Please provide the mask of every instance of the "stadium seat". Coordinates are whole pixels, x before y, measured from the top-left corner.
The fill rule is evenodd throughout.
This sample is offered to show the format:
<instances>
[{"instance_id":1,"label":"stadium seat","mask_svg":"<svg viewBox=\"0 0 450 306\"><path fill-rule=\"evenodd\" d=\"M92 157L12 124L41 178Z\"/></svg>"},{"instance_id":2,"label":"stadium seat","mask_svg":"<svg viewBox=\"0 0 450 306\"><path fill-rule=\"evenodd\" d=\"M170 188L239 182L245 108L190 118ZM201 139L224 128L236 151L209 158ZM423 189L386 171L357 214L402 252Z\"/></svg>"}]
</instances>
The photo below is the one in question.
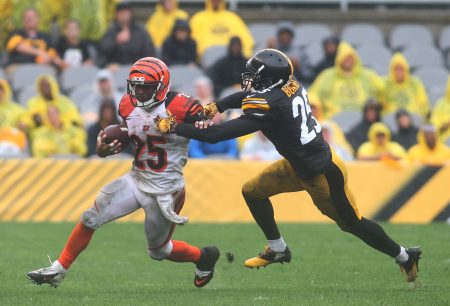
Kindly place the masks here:
<instances>
[{"instance_id":1,"label":"stadium seat","mask_svg":"<svg viewBox=\"0 0 450 306\"><path fill-rule=\"evenodd\" d=\"M409 45L415 44L424 46L428 45L429 46L433 46L433 36L431 31L425 26L418 24L403 24L395 26L391 32L389 41L392 49L397 50L402 49Z\"/></svg>"},{"instance_id":2,"label":"stadium seat","mask_svg":"<svg viewBox=\"0 0 450 306\"><path fill-rule=\"evenodd\" d=\"M45 74L49 75L54 76L56 75L55 70L50 66L41 65L35 64L24 64L17 66L11 74L10 77L11 84L14 91L20 91L24 88L30 86L34 86L36 78L40 75Z\"/></svg>"},{"instance_id":3,"label":"stadium seat","mask_svg":"<svg viewBox=\"0 0 450 306\"><path fill-rule=\"evenodd\" d=\"M388 75L389 73L389 65L387 65L384 63L373 63L369 65L366 65L366 67L371 69L376 72L379 76L383 77Z\"/></svg>"},{"instance_id":4,"label":"stadium seat","mask_svg":"<svg viewBox=\"0 0 450 306\"><path fill-rule=\"evenodd\" d=\"M395 133L399 130L398 129L396 121L396 113L394 112L384 115L382 121L390 128L391 132ZM422 125L423 121L422 117L416 114L412 113L411 114L412 120L415 126L419 127Z\"/></svg>"},{"instance_id":5,"label":"stadium seat","mask_svg":"<svg viewBox=\"0 0 450 306\"><path fill-rule=\"evenodd\" d=\"M78 106L82 105L84 101L89 95L93 93L93 84L87 84L76 87L70 93L69 98Z\"/></svg>"},{"instance_id":6,"label":"stadium seat","mask_svg":"<svg viewBox=\"0 0 450 306\"><path fill-rule=\"evenodd\" d=\"M443 97L445 96L446 88L447 87L431 87L433 88L427 89L427 93L431 108L435 106L437 101Z\"/></svg>"},{"instance_id":7,"label":"stadium seat","mask_svg":"<svg viewBox=\"0 0 450 306\"><path fill-rule=\"evenodd\" d=\"M36 88L34 85L32 86L30 86L23 88L22 89L18 95L17 102L23 106L26 107L29 99L37 95Z\"/></svg>"},{"instance_id":8,"label":"stadium seat","mask_svg":"<svg viewBox=\"0 0 450 306\"><path fill-rule=\"evenodd\" d=\"M362 115L361 111L344 111L339 113L332 117L332 120L338 124L341 128L344 133L348 132L348 131L360 121L362 117Z\"/></svg>"},{"instance_id":9,"label":"stadium seat","mask_svg":"<svg viewBox=\"0 0 450 306\"><path fill-rule=\"evenodd\" d=\"M449 49L450 49L450 25L448 25L441 30L439 38L439 46L442 51Z\"/></svg>"},{"instance_id":10,"label":"stadium seat","mask_svg":"<svg viewBox=\"0 0 450 306\"><path fill-rule=\"evenodd\" d=\"M223 57L227 54L227 51L228 47L226 46L214 46L205 50L205 51L201 59L201 64L203 68L207 70L211 68L217 61L219 59Z\"/></svg>"},{"instance_id":11,"label":"stadium seat","mask_svg":"<svg viewBox=\"0 0 450 306\"><path fill-rule=\"evenodd\" d=\"M354 46L358 46L366 44L371 44L380 46L384 46L385 42L383 33L378 26L368 23L354 23L348 25L344 27L341 33L341 40L349 43Z\"/></svg>"},{"instance_id":12,"label":"stadium seat","mask_svg":"<svg viewBox=\"0 0 450 306\"><path fill-rule=\"evenodd\" d=\"M333 34L329 27L323 24L317 23L305 23L297 26L296 29L294 41L294 45L302 47L307 46L311 44L318 44L316 43L322 44L322 41Z\"/></svg>"},{"instance_id":13,"label":"stadium seat","mask_svg":"<svg viewBox=\"0 0 450 306\"><path fill-rule=\"evenodd\" d=\"M89 84L93 84L95 81L96 75L98 71L98 68L91 66L81 66L79 67L70 67L63 72L61 76L61 83L63 91L68 92L79 86Z\"/></svg>"},{"instance_id":14,"label":"stadium seat","mask_svg":"<svg viewBox=\"0 0 450 306\"><path fill-rule=\"evenodd\" d=\"M428 90L432 90L434 88L445 88L448 80L449 74L445 68L436 66L436 67L430 66L432 67L424 66L426 67L418 68L413 74L420 79L421 79L425 86Z\"/></svg>"},{"instance_id":15,"label":"stadium seat","mask_svg":"<svg viewBox=\"0 0 450 306\"><path fill-rule=\"evenodd\" d=\"M367 44L363 44L365 45L361 45L356 49L361 59L363 65L370 67L374 67L378 65L382 65L384 67L389 67L389 65L392 55L391 51L387 47L379 45Z\"/></svg>"},{"instance_id":16,"label":"stadium seat","mask_svg":"<svg viewBox=\"0 0 450 306\"><path fill-rule=\"evenodd\" d=\"M119 68L114 72L113 77L115 85L120 91L125 90L126 90L127 85L127 81L126 81L128 78L130 69L130 65L122 65L124 66L119 66Z\"/></svg>"},{"instance_id":17,"label":"stadium seat","mask_svg":"<svg viewBox=\"0 0 450 306\"><path fill-rule=\"evenodd\" d=\"M424 66L437 66L444 67L444 63L442 55L440 51L433 46L409 45L411 46L406 47L403 53L407 60L412 70Z\"/></svg>"},{"instance_id":18,"label":"stadium seat","mask_svg":"<svg viewBox=\"0 0 450 306\"><path fill-rule=\"evenodd\" d=\"M198 77L204 75L203 71L199 68L185 65L176 65L169 67L169 68L171 72L171 83L172 89L177 89L187 84L192 84L193 80Z\"/></svg>"},{"instance_id":19,"label":"stadium seat","mask_svg":"<svg viewBox=\"0 0 450 306\"><path fill-rule=\"evenodd\" d=\"M275 36L276 34L276 25L271 23L251 23L253 24L249 24L249 29L254 39L255 43L254 50L258 50L265 47L268 39Z\"/></svg>"},{"instance_id":20,"label":"stadium seat","mask_svg":"<svg viewBox=\"0 0 450 306\"><path fill-rule=\"evenodd\" d=\"M323 48L322 43L316 42L304 47L303 50L307 56L310 62L310 63L313 67L317 65L324 57L324 52Z\"/></svg>"}]
</instances>

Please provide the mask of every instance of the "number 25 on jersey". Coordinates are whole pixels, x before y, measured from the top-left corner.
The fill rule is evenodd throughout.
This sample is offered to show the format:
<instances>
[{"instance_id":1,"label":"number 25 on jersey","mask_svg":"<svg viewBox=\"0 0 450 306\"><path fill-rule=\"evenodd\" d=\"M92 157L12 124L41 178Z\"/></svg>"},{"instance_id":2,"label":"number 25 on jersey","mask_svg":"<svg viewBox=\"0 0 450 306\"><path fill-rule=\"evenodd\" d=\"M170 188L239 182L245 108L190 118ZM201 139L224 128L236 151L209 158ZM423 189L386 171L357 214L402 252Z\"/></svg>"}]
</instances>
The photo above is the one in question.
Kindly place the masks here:
<instances>
[{"instance_id":1,"label":"number 25 on jersey","mask_svg":"<svg viewBox=\"0 0 450 306\"><path fill-rule=\"evenodd\" d=\"M321 127L313 115L307 98L306 90L303 88L300 96L296 96L292 101L293 116L295 119L299 117L300 121L301 136L300 139L302 145L306 145L314 139L316 138L317 134L321 132Z\"/></svg>"}]
</instances>

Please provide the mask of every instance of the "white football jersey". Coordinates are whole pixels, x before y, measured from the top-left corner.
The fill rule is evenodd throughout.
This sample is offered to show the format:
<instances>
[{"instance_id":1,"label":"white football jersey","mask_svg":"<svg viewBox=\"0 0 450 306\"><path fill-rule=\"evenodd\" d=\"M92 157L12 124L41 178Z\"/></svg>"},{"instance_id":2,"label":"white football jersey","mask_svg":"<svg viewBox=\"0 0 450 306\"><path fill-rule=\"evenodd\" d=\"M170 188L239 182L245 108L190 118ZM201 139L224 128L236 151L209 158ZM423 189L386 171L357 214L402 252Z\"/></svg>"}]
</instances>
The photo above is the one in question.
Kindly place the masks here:
<instances>
[{"instance_id":1,"label":"white football jersey","mask_svg":"<svg viewBox=\"0 0 450 306\"><path fill-rule=\"evenodd\" d=\"M173 134L163 134L156 130L156 126L154 120L158 115L161 117L167 117L166 109L169 109L176 118L178 122L186 122L186 119L191 118L191 121L195 120L191 114L200 114L202 109L198 101L188 96L174 92L169 92L166 102L159 105L149 110L138 107L134 107L129 96L121 101L119 109L119 113L126 122L128 127L128 133L132 142L136 147L135 157L131 174L135 181L138 188L145 192L153 194L165 194L174 192L184 187L183 170L188 158L188 147L189 139Z\"/></svg>"}]
</instances>

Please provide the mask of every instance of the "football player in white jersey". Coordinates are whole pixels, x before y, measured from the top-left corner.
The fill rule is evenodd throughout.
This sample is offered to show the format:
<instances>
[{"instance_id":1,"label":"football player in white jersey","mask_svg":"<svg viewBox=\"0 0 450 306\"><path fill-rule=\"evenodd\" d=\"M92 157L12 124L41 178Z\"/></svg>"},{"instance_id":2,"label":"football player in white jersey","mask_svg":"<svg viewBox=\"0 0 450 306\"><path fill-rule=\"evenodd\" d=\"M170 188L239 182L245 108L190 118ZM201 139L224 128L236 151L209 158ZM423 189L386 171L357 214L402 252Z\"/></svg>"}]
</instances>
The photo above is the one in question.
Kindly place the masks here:
<instances>
[{"instance_id":1,"label":"football player in white jersey","mask_svg":"<svg viewBox=\"0 0 450 306\"><path fill-rule=\"evenodd\" d=\"M187 95L169 91L170 75L168 68L161 60L150 57L139 59L131 68L128 81L128 93L122 97L119 107L119 114L122 118L132 142L137 147L132 169L126 174L102 188L92 206L82 214L80 222L76 225L58 259L48 267L28 272L27 277L38 285L45 283L55 287L61 284L67 271L80 253L87 247L95 231L104 224L129 214L141 208L145 211L145 230L150 258L158 260L168 260L176 262L191 262L196 265L194 283L195 287L203 287L213 278L215 265L220 255L218 248L214 246L200 248L190 245L185 242L171 239L175 226L185 224L189 219L178 215L184 203L185 197L183 170L187 160L188 139L173 134L165 135L156 130L154 120L165 115L167 111L173 114L177 122L195 122L205 118L205 113L199 101ZM121 152L121 144L116 140L110 144L105 144L106 134L101 130L97 140L97 153L101 158Z\"/></svg>"}]
</instances>

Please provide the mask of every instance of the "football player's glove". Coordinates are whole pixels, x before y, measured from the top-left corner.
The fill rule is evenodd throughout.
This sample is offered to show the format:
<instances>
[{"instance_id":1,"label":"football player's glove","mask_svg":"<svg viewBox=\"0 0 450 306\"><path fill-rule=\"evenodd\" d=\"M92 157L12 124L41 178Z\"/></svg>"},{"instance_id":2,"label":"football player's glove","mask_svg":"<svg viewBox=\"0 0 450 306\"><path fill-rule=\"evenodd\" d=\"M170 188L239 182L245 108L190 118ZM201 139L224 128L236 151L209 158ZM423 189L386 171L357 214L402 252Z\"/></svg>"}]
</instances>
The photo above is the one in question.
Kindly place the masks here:
<instances>
[{"instance_id":1,"label":"football player's glove","mask_svg":"<svg viewBox=\"0 0 450 306\"><path fill-rule=\"evenodd\" d=\"M168 117L163 118L158 115L154 120L157 130L161 132L162 133L168 134L169 133L173 133L175 130L176 119L175 118L171 113L172 112L168 111L167 112Z\"/></svg>"},{"instance_id":2,"label":"football player's glove","mask_svg":"<svg viewBox=\"0 0 450 306\"><path fill-rule=\"evenodd\" d=\"M217 114L218 110L217 104L213 102L212 103L208 103L208 104L204 106L204 116L209 119L211 119Z\"/></svg>"}]
</instances>

